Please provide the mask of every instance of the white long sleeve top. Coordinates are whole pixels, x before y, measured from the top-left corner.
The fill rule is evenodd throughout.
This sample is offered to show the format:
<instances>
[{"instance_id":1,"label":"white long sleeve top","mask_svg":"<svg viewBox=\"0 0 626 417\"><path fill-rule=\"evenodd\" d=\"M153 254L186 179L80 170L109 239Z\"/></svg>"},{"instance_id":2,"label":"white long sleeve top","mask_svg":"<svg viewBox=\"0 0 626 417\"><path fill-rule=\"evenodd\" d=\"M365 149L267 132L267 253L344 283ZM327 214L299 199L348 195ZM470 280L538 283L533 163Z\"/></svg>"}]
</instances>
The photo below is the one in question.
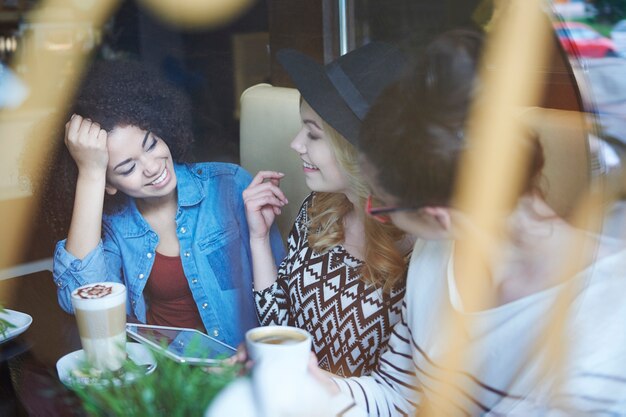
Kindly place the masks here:
<instances>
[{"instance_id":1,"label":"white long sleeve top","mask_svg":"<svg viewBox=\"0 0 626 417\"><path fill-rule=\"evenodd\" d=\"M429 415L490 416L558 416L589 415L626 416L626 252L622 251L604 258L564 283L488 310L471 313L464 312L457 291L451 265L452 244L448 241L418 242L411 261L401 321L394 327L387 350L381 357L378 366L370 377L336 379L342 391L352 396L355 402L371 416L414 415L416 408L428 407L435 411ZM574 296L564 334L563 378L559 380L546 362L542 335L556 299L565 290L574 290ZM464 330L466 341L460 368L453 371L445 370L440 363L448 348L440 327L442 314L461 315L465 319ZM453 398L441 398L443 376L450 380Z\"/></svg>"}]
</instances>

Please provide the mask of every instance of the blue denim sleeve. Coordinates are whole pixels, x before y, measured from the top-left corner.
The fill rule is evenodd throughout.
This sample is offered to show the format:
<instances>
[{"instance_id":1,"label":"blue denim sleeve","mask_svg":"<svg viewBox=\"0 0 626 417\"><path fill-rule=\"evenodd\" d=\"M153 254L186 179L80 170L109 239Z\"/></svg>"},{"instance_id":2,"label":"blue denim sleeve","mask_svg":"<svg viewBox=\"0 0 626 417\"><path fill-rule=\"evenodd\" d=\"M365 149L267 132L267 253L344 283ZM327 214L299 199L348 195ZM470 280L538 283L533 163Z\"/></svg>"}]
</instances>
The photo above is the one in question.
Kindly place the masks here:
<instances>
[{"instance_id":1,"label":"blue denim sleeve","mask_svg":"<svg viewBox=\"0 0 626 417\"><path fill-rule=\"evenodd\" d=\"M270 233L270 242L276 266L279 267L286 255L285 247L280 233L275 222L272 226Z\"/></svg>"},{"instance_id":2,"label":"blue denim sleeve","mask_svg":"<svg viewBox=\"0 0 626 417\"><path fill-rule=\"evenodd\" d=\"M82 259L78 259L66 250L66 238L56 244L53 265L53 279L57 289L58 301L63 310L69 313L73 313L73 309L71 303L71 294L73 290L81 286L94 282L105 281L122 282L120 271L121 271L121 259L116 246L111 244L106 239L90 252ZM118 271L118 273L110 273L113 271Z\"/></svg>"}]
</instances>

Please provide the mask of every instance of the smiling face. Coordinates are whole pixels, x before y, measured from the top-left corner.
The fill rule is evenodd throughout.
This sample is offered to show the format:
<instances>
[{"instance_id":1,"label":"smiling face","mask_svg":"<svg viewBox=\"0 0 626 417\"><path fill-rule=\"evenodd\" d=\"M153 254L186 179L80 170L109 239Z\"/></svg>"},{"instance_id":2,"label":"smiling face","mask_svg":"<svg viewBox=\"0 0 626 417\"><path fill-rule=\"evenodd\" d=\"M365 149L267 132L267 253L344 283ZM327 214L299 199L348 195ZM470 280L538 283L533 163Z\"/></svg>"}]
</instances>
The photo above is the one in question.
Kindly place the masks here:
<instances>
[{"instance_id":1,"label":"smiling face","mask_svg":"<svg viewBox=\"0 0 626 417\"><path fill-rule=\"evenodd\" d=\"M338 162L334 151L329 133L324 130L324 124L318 114L303 99L300 108L302 127L292 142L291 147L299 154L302 161L306 184L312 191L323 192L329 192L349 194L350 192L348 177Z\"/></svg>"},{"instance_id":2,"label":"smiling face","mask_svg":"<svg viewBox=\"0 0 626 417\"><path fill-rule=\"evenodd\" d=\"M109 156L109 161L107 169L107 181L106 192L114 195L118 190L131 197L148 201L168 196L175 191L177 182L170 150L163 140L151 133L134 126L118 127L108 134L107 145Z\"/></svg>"}]
</instances>

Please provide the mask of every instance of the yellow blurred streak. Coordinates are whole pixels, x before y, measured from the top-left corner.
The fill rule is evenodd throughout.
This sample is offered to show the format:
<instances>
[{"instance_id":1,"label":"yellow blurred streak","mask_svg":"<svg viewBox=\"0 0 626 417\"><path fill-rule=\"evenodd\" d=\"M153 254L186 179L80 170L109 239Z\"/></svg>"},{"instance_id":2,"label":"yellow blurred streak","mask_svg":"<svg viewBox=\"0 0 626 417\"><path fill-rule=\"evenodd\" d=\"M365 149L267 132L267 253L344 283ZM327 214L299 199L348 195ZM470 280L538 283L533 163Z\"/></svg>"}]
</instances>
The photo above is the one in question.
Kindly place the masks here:
<instances>
[{"instance_id":1,"label":"yellow blurred streak","mask_svg":"<svg viewBox=\"0 0 626 417\"><path fill-rule=\"evenodd\" d=\"M467 214L470 220L483 235L470 236L462 241L457 241L455 248L458 253L458 269L463 271L463 280L456 281L467 311L480 311L493 304L493 287L483 267L498 258L499 240L503 233L501 220L518 196L530 148L525 141L517 114L521 106L537 105L540 97L543 74L538 68L546 68L551 30L548 19L542 11L543 2L539 0L512 0L506 3L506 9L496 9L498 19L490 24L490 33L482 63L480 103L475 103L470 119L468 137L472 151L467 153L462 160L454 205ZM459 369L462 353L466 346L462 318L454 314L443 318L442 329L447 334L450 348L449 353L440 363L444 369ZM445 373L440 393L442 399L453 399L455 394L450 383L456 372ZM420 415L433 415L426 406Z\"/></svg>"},{"instance_id":2,"label":"yellow blurred streak","mask_svg":"<svg viewBox=\"0 0 626 417\"><path fill-rule=\"evenodd\" d=\"M237 17L249 8L254 2L254 0L140 0L145 4L165 21L169 22L177 26L191 28L204 28L217 27L228 23Z\"/></svg>"},{"instance_id":3,"label":"yellow blurred streak","mask_svg":"<svg viewBox=\"0 0 626 417\"><path fill-rule=\"evenodd\" d=\"M28 87L30 94L26 104L17 109L12 110L6 109L0 110L0 124L10 137L19 140L24 135L12 131L10 126L13 120L27 118L33 129L29 129L29 135L49 135L53 130L52 124L59 123L45 116L50 112L58 111L63 114L73 96L77 82L90 55L77 48L71 48L64 52L62 64L50 54L44 54L42 50L36 50L36 40L31 32L24 37L22 48L30 53L20 54L18 60L12 63L15 68L27 69L19 74L22 80ZM90 21L96 27L101 25L107 19L118 4L118 0L85 1L81 0L49 0L40 2L39 7L26 16L26 22L58 22L61 13L63 24L68 27L75 23L80 25ZM32 218L37 215L37 201L31 198L24 198L11 203L10 211L3 213L2 225L3 242L11 242L0 250L0 269L20 263L33 223ZM50 136L49 140L41 141L42 146L36 149L32 149L33 153L26 156L33 164L43 164L46 156L55 145L54 138ZM7 295L0 294L0 299L8 299ZM32 140L29 136L23 140Z\"/></svg>"},{"instance_id":4,"label":"yellow blurred streak","mask_svg":"<svg viewBox=\"0 0 626 417\"><path fill-rule=\"evenodd\" d=\"M539 378L554 378L558 393L558 386L566 382L564 373L568 347L564 342L564 338L570 316L570 307L574 299L583 288L568 284L559 295L552 310L552 317L546 317L546 327L532 353L536 355L544 355L543 364ZM588 192L581 199L570 220L573 226L586 231L598 232L601 228L607 199L603 189L602 178L595 178ZM587 234L581 233L570 241L567 247L562 248L565 257L568 261L560 272L558 282L565 282L591 264L597 251L597 244L591 240ZM581 285L587 285L582 280Z\"/></svg>"},{"instance_id":5,"label":"yellow blurred streak","mask_svg":"<svg viewBox=\"0 0 626 417\"><path fill-rule=\"evenodd\" d=\"M538 69L547 67L551 30L548 19L541 10L542 0L512 0L488 40L480 76L481 84L480 102L473 107L468 130L468 141L473 151L466 154L461 163L461 176L456 188L455 206L471 217L471 222L488 235L496 245L502 233L501 220L518 197L524 178L530 147L518 115L520 107L537 105L542 91L542 83L545 73ZM471 244L461 250L468 254L461 269L471 278L459 284L467 295L467 307L472 310L482 309L492 302L483 296L489 293L485 288L491 288L491 282L486 282L477 261L492 263L485 256L496 256L492 248Z\"/></svg>"}]
</instances>

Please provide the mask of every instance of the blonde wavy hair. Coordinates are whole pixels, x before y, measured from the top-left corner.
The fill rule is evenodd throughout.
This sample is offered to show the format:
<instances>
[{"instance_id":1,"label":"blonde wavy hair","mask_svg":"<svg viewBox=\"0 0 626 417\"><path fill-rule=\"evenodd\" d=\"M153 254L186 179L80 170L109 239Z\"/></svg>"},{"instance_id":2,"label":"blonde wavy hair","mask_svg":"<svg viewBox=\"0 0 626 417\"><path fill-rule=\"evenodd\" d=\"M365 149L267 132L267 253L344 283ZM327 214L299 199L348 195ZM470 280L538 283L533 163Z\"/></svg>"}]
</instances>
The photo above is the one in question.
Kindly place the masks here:
<instances>
[{"instance_id":1,"label":"blonde wavy hair","mask_svg":"<svg viewBox=\"0 0 626 417\"><path fill-rule=\"evenodd\" d=\"M344 230L343 219L352 210L358 210L364 214L365 240L365 257L361 272L364 281L382 289L387 293L401 284L405 278L407 266L403 254L397 249L396 244L405 235L402 231L390 223L381 223L366 215L364 211L365 202L370 192L369 188L360 174L357 158L357 150L344 137L328 124L322 121L324 131L327 135L336 158L340 166L347 175L349 184L351 188L359 198L359 206L355 208L344 194L322 192L316 193L308 212L309 216L309 246L321 254L344 242Z\"/></svg>"}]
</instances>

